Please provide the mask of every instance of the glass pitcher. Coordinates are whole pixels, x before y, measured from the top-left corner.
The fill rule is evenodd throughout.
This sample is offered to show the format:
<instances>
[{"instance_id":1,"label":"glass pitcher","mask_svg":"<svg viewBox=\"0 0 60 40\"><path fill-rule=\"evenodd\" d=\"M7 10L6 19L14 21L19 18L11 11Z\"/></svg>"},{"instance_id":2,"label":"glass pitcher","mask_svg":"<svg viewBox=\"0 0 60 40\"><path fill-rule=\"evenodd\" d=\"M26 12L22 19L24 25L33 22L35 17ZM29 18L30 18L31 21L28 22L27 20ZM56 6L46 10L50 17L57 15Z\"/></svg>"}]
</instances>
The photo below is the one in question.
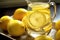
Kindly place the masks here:
<instances>
[{"instance_id":1,"label":"glass pitcher","mask_svg":"<svg viewBox=\"0 0 60 40\"><path fill-rule=\"evenodd\" d=\"M33 37L37 37L36 36L48 34L52 28L52 26L53 22L52 22L56 15L56 7L55 2L49 2L51 1L47 2L36 2L39 0L26 0L28 4L28 11L29 9L28 14L24 19L26 26L28 34L32 36L33 34ZM50 7L53 6L54 7L54 11L53 16L51 16L51 12Z\"/></svg>"}]
</instances>

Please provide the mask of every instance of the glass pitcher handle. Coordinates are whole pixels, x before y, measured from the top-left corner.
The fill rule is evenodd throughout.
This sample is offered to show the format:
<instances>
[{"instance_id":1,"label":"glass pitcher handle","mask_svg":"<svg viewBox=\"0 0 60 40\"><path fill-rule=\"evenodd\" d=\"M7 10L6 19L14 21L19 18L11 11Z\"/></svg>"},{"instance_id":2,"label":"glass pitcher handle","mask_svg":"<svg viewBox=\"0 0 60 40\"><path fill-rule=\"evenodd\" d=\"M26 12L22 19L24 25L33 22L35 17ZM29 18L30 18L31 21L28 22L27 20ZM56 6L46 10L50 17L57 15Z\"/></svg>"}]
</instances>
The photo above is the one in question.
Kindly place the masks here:
<instances>
[{"instance_id":1,"label":"glass pitcher handle","mask_svg":"<svg viewBox=\"0 0 60 40\"><path fill-rule=\"evenodd\" d=\"M54 8L54 12L53 15L51 19L52 19L53 21L56 16L56 6L55 2L50 2L50 6L51 4Z\"/></svg>"}]
</instances>

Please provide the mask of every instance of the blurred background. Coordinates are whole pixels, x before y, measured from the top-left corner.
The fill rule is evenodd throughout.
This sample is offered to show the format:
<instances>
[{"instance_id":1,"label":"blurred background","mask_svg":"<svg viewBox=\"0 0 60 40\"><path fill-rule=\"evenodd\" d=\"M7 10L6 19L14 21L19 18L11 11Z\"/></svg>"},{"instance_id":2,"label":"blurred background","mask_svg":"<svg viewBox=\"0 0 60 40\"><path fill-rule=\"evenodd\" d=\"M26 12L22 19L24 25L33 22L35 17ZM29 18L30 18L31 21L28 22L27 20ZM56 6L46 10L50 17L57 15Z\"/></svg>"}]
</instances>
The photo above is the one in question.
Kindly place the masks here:
<instances>
[{"instance_id":1,"label":"blurred background","mask_svg":"<svg viewBox=\"0 0 60 40\"><path fill-rule=\"evenodd\" d=\"M12 16L13 12L14 14L15 9L19 8L23 8L27 9L27 2L24 0L0 0L0 17L2 17L4 15L8 15ZM56 3L57 7L57 13L56 17L54 21L60 20L60 0L50 0L52 1ZM37 1L48 2L49 0L35 0Z\"/></svg>"},{"instance_id":2,"label":"blurred background","mask_svg":"<svg viewBox=\"0 0 60 40\"><path fill-rule=\"evenodd\" d=\"M3 7L7 8L5 7L11 7L22 6L26 6L26 1L24 0L0 0L0 8L5 8ZM44 2L48 2L49 0L37 0L35 1L39 1L42 2L40 1ZM57 3L60 3L60 1L58 0L50 0L53 1ZM32 1L33 1L34 0L32 0Z\"/></svg>"}]
</instances>

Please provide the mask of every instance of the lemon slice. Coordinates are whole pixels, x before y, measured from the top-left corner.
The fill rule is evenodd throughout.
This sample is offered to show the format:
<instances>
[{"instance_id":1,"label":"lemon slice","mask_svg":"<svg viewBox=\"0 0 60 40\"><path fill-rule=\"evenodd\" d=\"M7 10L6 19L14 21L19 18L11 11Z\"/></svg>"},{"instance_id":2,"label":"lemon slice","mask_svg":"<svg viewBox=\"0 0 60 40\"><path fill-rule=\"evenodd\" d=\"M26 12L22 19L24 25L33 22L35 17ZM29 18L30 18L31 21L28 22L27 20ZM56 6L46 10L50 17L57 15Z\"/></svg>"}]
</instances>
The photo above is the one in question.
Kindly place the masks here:
<instances>
[{"instance_id":1,"label":"lemon slice","mask_svg":"<svg viewBox=\"0 0 60 40\"><path fill-rule=\"evenodd\" d=\"M25 28L27 24L28 26L27 20L28 22L27 17L27 16L31 14L33 11L27 11L27 15L23 17L22 22L25 24Z\"/></svg>"},{"instance_id":2,"label":"lemon slice","mask_svg":"<svg viewBox=\"0 0 60 40\"><path fill-rule=\"evenodd\" d=\"M48 14L44 14L46 18L46 23L44 24L48 24L47 23L51 22L50 15Z\"/></svg>"},{"instance_id":3,"label":"lemon slice","mask_svg":"<svg viewBox=\"0 0 60 40\"><path fill-rule=\"evenodd\" d=\"M43 27L43 26L45 23L46 19L44 14L40 12L35 11L31 13L31 14L27 16L28 18L28 23L30 26L29 27L33 29L35 29Z\"/></svg>"},{"instance_id":4,"label":"lemon slice","mask_svg":"<svg viewBox=\"0 0 60 40\"><path fill-rule=\"evenodd\" d=\"M38 10L38 11L40 11L40 12L44 12L44 15L46 13L50 15L50 9L40 9L40 10ZM37 10L36 10L37 11Z\"/></svg>"},{"instance_id":5,"label":"lemon slice","mask_svg":"<svg viewBox=\"0 0 60 40\"><path fill-rule=\"evenodd\" d=\"M52 27L52 23L49 23L48 25L43 28L45 32L49 32L50 31Z\"/></svg>"},{"instance_id":6,"label":"lemon slice","mask_svg":"<svg viewBox=\"0 0 60 40\"><path fill-rule=\"evenodd\" d=\"M24 24L24 28L26 28L27 22L27 17L25 16L22 20L22 21Z\"/></svg>"},{"instance_id":7,"label":"lemon slice","mask_svg":"<svg viewBox=\"0 0 60 40\"><path fill-rule=\"evenodd\" d=\"M37 11L41 12L45 15L46 19L46 25L50 20L50 10L48 9L41 10L43 9L39 10L34 10Z\"/></svg>"},{"instance_id":8,"label":"lemon slice","mask_svg":"<svg viewBox=\"0 0 60 40\"><path fill-rule=\"evenodd\" d=\"M29 5L30 8L31 6L32 10L41 9L49 8L50 5L47 3L38 2L34 2L30 4Z\"/></svg>"}]
</instances>

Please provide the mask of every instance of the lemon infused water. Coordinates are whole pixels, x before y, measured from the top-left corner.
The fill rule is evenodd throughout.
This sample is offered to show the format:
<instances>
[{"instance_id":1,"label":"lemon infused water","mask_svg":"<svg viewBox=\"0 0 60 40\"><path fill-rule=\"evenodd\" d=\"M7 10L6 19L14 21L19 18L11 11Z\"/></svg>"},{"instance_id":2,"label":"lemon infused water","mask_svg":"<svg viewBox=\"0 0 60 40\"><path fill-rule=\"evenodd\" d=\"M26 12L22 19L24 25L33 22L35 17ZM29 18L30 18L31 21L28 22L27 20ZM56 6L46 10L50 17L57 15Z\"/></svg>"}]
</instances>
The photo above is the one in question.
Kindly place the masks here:
<instances>
[{"instance_id":1,"label":"lemon infused water","mask_svg":"<svg viewBox=\"0 0 60 40\"><path fill-rule=\"evenodd\" d=\"M50 6L50 4L49 3L37 2L33 2L29 4L28 3L28 8L29 12L28 10L27 15L23 20L24 21L26 25L25 24L28 34L34 37L36 37L42 35L48 34L52 28L52 19L50 15L51 15ZM53 16L54 19L55 15L55 13Z\"/></svg>"}]
</instances>

